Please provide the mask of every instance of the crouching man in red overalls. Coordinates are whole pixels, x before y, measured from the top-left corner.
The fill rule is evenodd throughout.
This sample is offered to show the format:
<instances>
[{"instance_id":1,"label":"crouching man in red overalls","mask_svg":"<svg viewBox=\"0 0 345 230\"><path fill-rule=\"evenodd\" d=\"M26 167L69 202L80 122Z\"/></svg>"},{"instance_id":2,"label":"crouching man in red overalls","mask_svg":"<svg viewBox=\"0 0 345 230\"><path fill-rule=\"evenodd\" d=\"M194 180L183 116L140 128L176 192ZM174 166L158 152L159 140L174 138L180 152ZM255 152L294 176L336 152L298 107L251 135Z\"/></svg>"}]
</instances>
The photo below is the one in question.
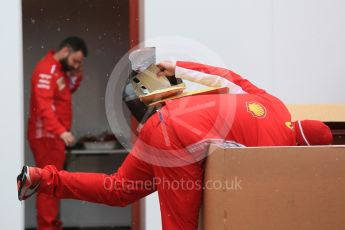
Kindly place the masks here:
<instances>
[{"instance_id":1,"label":"crouching man in red overalls","mask_svg":"<svg viewBox=\"0 0 345 230\"><path fill-rule=\"evenodd\" d=\"M22 200L28 197L31 190L50 195L59 198L70 198L116 206L125 206L157 190L159 195L163 229L168 230L184 229L193 230L198 229L198 217L201 200L203 176L203 163L210 143L223 144L230 146L283 146L306 145L326 145L332 143L332 135L328 126L319 121L307 120L292 122L290 113L281 101L230 70L189 62L164 62L158 65L161 70L160 75L172 76L200 83L209 86L229 88L229 94L216 94L192 96L174 100L168 101L166 105L148 119L141 131L131 151L117 172L110 175L95 173L73 173L58 170L53 165L42 168L24 166L22 172L17 178L19 199Z\"/></svg>"}]
</instances>

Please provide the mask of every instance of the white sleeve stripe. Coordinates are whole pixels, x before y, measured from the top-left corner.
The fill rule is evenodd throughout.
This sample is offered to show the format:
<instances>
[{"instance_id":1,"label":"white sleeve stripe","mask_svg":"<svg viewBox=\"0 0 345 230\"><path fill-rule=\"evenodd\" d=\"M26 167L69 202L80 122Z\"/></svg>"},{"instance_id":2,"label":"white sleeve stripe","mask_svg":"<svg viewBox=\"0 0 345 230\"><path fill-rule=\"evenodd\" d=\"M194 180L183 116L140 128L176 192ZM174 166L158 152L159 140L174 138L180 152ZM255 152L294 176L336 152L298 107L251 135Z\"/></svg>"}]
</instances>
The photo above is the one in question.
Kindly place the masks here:
<instances>
[{"instance_id":1,"label":"white sleeve stripe","mask_svg":"<svg viewBox=\"0 0 345 230\"><path fill-rule=\"evenodd\" d=\"M230 81L225 78L221 77L217 75L213 75L193 70L184 68L182 67L176 66L175 73L175 77L179 78L202 84L211 87L228 87L229 89L229 93L234 94L245 94L248 93L244 91L241 87Z\"/></svg>"},{"instance_id":2,"label":"white sleeve stripe","mask_svg":"<svg viewBox=\"0 0 345 230\"><path fill-rule=\"evenodd\" d=\"M38 88L50 89L50 86L45 84L38 84L37 87Z\"/></svg>"},{"instance_id":3,"label":"white sleeve stripe","mask_svg":"<svg viewBox=\"0 0 345 230\"><path fill-rule=\"evenodd\" d=\"M51 81L43 79L39 79L38 83L41 84L48 84L49 86L50 82Z\"/></svg>"},{"instance_id":4,"label":"white sleeve stripe","mask_svg":"<svg viewBox=\"0 0 345 230\"><path fill-rule=\"evenodd\" d=\"M53 74L55 72L56 66L57 65L52 65L50 73Z\"/></svg>"},{"instance_id":5,"label":"white sleeve stripe","mask_svg":"<svg viewBox=\"0 0 345 230\"><path fill-rule=\"evenodd\" d=\"M39 74L39 77L43 79L50 79L53 77L51 75L47 74Z\"/></svg>"}]
</instances>

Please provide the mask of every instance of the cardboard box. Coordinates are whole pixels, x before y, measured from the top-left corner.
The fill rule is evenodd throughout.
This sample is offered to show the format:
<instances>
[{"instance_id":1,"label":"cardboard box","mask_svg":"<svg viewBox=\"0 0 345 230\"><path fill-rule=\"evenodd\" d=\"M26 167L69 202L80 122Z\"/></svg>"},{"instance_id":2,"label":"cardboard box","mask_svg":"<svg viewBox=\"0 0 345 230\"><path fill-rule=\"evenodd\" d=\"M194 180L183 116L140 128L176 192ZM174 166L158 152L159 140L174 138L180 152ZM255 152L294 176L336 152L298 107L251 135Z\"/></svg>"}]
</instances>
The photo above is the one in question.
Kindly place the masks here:
<instances>
[{"instance_id":1,"label":"cardboard box","mask_svg":"<svg viewBox=\"0 0 345 230\"><path fill-rule=\"evenodd\" d=\"M255 229L274 230L311 229L315 230L334 229L345 229L345 146L306 147L231 148L226 149L212 145L209 150L211 154L206 161L205 174L205 184L202 229L207 230L216 229L257 230Z\"/></svg>"}]
</instances>

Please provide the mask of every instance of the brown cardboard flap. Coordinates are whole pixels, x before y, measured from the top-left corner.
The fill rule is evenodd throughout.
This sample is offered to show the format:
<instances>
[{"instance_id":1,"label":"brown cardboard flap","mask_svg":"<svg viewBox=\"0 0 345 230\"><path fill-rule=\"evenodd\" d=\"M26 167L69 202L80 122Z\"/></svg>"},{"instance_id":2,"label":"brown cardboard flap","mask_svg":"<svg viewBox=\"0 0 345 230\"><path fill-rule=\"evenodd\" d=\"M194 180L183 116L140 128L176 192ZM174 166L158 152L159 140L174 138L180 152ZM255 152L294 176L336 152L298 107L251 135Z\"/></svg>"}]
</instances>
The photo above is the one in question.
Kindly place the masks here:
<instances>
[{"instance_id":1,"label":"brown cardboard flap","mask_svg":"<svg viewBox=\"0 0 345 230\"><path fill-rule=\"evenodd\" d=\"M213 153L207 160L205 171L205 181L223 179L223 189L215 190L206 189L204 193L204 229L225 229L248 230L263 229L267 230L316 229L344 229L345 223L345 146L337 147L282 147L260 148L236 148L224 149L212 146Z\"/></svg>"},{"instance_id":2,"label":"brown cardboard flap","mask_svg":"<svg viewBox=\"0 0 345 230\"><path fill-rule=\"evenodd\" d=\"M292 116L292 120L314 119L316 120L327 121L331 122L332 121L341 121L345 122L345 104L296 104L294 105L287 105L288 108Z\"/></svg>"}]
</instances>

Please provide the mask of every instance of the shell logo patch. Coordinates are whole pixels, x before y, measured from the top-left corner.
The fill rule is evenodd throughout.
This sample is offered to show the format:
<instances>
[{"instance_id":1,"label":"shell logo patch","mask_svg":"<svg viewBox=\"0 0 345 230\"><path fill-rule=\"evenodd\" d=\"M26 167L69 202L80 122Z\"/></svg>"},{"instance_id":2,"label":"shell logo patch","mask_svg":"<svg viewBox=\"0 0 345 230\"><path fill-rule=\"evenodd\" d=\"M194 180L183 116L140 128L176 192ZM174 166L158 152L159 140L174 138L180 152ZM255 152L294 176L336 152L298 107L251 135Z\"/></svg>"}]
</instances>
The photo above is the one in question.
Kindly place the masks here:
<instances>
[{"instance_id":1,"label":"shell logo patch","mask_svg":"<svg viewBox=\"0 0 345 230\"><path fill-rule=\"evenodd\" d=\"M265 117L267 112L266 113L266 109L262 104L255 102L246 102L247 107L247 111L252 114L252 116L256 117L257 118L263 118Z\"/></svg>"}]
</instances>

